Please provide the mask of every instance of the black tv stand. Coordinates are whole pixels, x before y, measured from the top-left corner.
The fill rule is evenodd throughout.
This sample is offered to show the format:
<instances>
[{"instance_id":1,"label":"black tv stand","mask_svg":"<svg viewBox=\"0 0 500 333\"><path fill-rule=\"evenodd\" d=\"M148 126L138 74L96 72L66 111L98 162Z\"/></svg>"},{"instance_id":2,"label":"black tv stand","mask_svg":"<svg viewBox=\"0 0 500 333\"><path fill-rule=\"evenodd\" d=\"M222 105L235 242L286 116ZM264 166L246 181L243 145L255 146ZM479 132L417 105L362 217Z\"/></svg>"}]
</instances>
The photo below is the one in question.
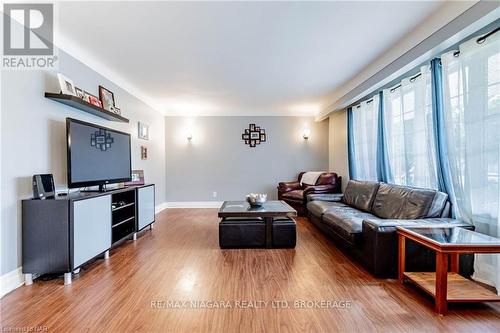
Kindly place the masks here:
<instances>
[{"instance_id":1,"label":"black tv stand","mask_svg":"<svg viewBox=\"0 0 500 333\"><path fill-rule=\"evenodd\" d=\"M116 190L116 188L111 189L107 189L106 185L102 184L104 185L97 185L99 186L98 189L85 190L81 190L80 192L89 193L95 192L100 193L104 193L110 191Z\"/></svg>"},{"instance_id":2,"label":"black tv stand","mask_svg":"<svg viewBox=\"0 0 500 333\"><path fill-rule=\"evenodd\" d=\"M27 286L32 283L33 275L37 275L49 273L64 273L65 279L65 284L71 284L72 273L78 274L80 267L97 257L109 258L110 249L129 239L136 240L138 232L153 224L155 220L155 188L153 184L122 188L110 188L105 192L84 193L80 192L71 192L66 196L48 200L27 199L22 201L22 257L23 263L22 267ZM106 190L103 185L101 189Z\"/></svg>"}]
</instances>

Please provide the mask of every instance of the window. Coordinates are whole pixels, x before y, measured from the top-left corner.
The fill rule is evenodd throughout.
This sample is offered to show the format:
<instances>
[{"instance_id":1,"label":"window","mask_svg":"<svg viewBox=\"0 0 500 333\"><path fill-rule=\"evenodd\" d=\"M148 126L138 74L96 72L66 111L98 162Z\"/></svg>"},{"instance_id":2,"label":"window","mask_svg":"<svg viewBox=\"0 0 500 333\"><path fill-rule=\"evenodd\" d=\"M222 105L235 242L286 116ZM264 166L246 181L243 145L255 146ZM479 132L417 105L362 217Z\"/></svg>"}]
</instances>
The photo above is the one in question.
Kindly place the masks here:
<instances>
[{"instance_id":1,"label":"window","mask_svg":"<svg viewBox=\"0 0 500 333\"><path fill-rule=\"evenodd\" d=\"M384 90L384 124L387 158L391 177L388 181L396 184L437 189L438 185L437 180L435 142L434 138L431 95L431 75L429 65L421 68L420 74L403 80L398 88Z\"/></svg>"},{"instance_id":2,"label":"window","mask_svg":"<svg viewBox=\"0 0 500 333\"><path fill-rule=\"evenodd\" d=\"M349 131L351 136L350 140L352 143L350 160L353 173L350 178L361 180L377 180L377 137L378 123L379 101L379 96L375 95L371 100L363 102L358 105L353 107L351 113L352 122L349 127L353 130Z\"/></svg>"},{"instance_id":3,"label":"window","mask_svg":"<svg viewBox=\"0 0 500 333\"><path fill-rule=\"evenodd\" d=\"M456 212L459 217L474 224L477 231L498 237L500 233L500 185L499 181L500 167L500 33L489 36L483 44L478 44L475 38L461 45L459 54L449 53L442 56L443 70L443 94L448 156L454 194L456 198ZM475 278L493 284L500 290L500 255L478 255L475 261Z\"/></svg>"}]
</instances>

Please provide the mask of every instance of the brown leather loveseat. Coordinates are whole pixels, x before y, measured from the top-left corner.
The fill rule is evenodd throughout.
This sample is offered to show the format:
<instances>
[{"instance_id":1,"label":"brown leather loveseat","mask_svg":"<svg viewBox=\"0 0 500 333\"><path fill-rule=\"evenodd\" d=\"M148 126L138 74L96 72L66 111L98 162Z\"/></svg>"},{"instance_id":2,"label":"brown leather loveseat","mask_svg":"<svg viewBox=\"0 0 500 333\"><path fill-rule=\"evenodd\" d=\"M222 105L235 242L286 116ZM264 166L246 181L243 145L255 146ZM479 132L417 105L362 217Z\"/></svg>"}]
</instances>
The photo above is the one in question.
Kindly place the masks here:
<instances>
[{"instance_id":1,"label":"brown leather loveseat","mask_svg":"<svg viewBox=\"0 0 500 333\"><path fill-rule=\"evenodd\" d=\"M277 188L278 190L278 199L286 202L295 209L296 209L299 215L306 215L307 196L311 194L341 193L341 178L336 173L328 172L321 173L314 184L307 184L301 180L306 172L301 172L298 176L298 180L289 182L280 182Z\"/></svg>"}]
</instances>

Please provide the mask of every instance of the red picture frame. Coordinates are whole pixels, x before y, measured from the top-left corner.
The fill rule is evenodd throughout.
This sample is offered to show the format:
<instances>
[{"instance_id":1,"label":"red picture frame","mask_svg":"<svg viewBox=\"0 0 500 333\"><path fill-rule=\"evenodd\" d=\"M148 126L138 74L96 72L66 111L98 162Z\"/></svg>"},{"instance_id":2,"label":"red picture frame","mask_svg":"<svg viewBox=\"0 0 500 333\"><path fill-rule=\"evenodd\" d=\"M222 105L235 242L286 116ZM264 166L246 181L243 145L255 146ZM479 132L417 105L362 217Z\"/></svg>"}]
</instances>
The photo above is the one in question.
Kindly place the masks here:
<instances>
[{"instance_id":1,"label":"red picture frame","mask_svg":"<svg viewBox=\"0 0 500 333\"><path fill-rule=\"evenodd\" d=\"M88 102L91 104L102 108L102 104L100 100L96 97L92 95L89 95L88 98Z\"/></svg>"}]
</instances>

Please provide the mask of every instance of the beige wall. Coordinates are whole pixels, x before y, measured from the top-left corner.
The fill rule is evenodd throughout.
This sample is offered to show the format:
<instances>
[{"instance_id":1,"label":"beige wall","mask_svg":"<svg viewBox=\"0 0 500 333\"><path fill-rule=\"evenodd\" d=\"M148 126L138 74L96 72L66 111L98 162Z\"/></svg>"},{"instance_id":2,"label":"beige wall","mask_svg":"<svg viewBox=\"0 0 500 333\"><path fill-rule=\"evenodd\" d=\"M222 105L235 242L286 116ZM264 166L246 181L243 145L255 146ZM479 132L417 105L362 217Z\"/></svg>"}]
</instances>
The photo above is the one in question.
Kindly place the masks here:
<instances>
[{"instance_id":1,"label":"beige wall","mask_svg":"<svg viewBox=\"0 0 500 333\"><path fill-rule=\"evenodd\" d=\"M347 114L346 110L342 110L333 113L329 118L329 170L333 171L343 178L343 188L344 190L349 178L348 165L348 155L347 132Z\"/></svg>"}]
</instances>

